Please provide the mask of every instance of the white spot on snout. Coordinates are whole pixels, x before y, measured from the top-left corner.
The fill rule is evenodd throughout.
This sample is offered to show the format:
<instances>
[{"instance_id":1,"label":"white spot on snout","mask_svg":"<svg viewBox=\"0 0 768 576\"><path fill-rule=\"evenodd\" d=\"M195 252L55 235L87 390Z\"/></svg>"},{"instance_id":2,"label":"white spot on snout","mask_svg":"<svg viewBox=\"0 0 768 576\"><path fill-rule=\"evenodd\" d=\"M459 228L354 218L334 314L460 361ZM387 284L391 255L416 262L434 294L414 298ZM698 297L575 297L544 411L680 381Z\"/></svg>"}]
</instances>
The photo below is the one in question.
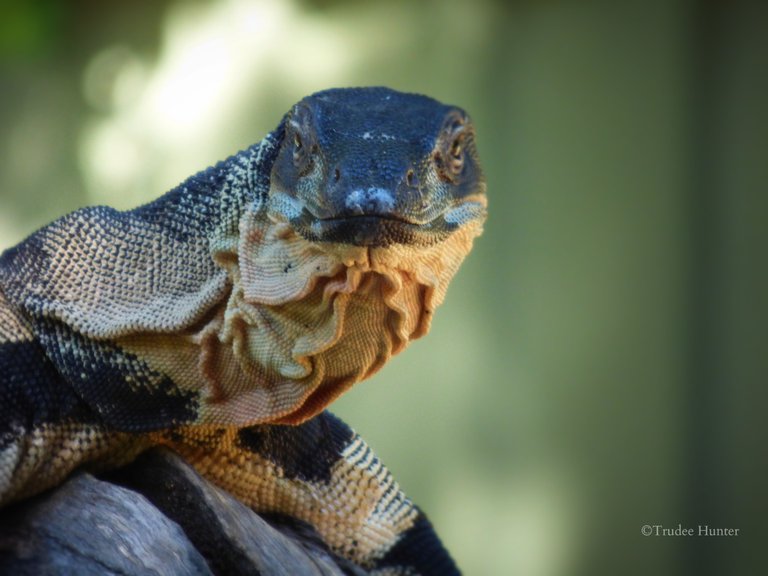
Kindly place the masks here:
<instances>
[{"instance_id":1,"label":"white spot on snout","mask_svg":"<svg viewBox=\"0 0 768 576\"><path fill-rule=\"evenodd\" d=\"M365 190L357 189L352 191L347 197L345 203L346 208L356 214L379 214L391 212L393 210L395 202L393 197L389 191L385 189L376 187L371 187Z\"/></svg>"},{"instance_id":2,"label":"white spot on snout","mask_svg":"<svg viewBox=\"0 0 768 576\"><path fill-rule=\"evenodd\" d=\"M385 133L373 133L369 131L365 131L360 137L361 139L366 140L370 140L393 141L398 140L397 136Z\"/></svg>"}]
</instances>

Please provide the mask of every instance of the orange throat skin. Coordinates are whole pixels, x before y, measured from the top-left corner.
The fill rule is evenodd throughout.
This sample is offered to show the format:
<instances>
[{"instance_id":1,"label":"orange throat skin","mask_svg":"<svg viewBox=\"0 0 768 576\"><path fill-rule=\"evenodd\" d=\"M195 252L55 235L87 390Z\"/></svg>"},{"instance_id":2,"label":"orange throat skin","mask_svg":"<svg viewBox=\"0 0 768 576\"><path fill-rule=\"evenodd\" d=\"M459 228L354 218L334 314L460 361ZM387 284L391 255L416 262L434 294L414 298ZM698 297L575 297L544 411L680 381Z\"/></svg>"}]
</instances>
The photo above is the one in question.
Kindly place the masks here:
<instances>
[{"instance_id":1,"label":"orange throat skin","mask_svg":"<svg viewBox=\"0 0 768 576\"><path fill-rule=\"evenodd\" d=\"M300 424L319 413L352 385L371 376L412 340L427 334L435 308L443 301L447 286L481 230L482 221L472 220L441 242L426 248L397 244L386 247L366 247L306 241L286 223L269 221L247 211L240 222L239 241L229 244L238 251L223 250L213 256L226 271L231 285L225 301L215 305L207 316L181 336L168 334L130 334L118 340L121 347L144 358L151 367L170 377L181 390L197 390L200 402L197 424L245 427L262 423Z\"/></svg>"}]
</instances>

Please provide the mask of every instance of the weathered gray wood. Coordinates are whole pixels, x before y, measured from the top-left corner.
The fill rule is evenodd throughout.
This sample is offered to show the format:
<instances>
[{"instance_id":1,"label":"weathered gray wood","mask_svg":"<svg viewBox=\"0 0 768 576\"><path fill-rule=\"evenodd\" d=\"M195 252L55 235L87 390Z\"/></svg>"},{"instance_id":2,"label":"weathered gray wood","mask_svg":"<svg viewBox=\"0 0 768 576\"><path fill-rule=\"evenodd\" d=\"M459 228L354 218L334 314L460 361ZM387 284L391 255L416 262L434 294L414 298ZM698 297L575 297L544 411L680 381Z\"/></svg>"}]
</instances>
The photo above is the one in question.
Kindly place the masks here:
<instances>
[{"instance_id":1,"label":"weathered gray wood","mask_svg":"<svg viewBox=\"0 0 768 576\"><path fill-rule=\"evenodd\" d=\"M200 477L193 468L171 451L157 448L141 456L135 463L121 471L120 480L145 495L161 510L181 526L200 552L205 556L214 572L220 574L238 574L247 573L321 576L339 576L345 574L366 574L362 570L330 554L308 528L303 531L293 529L284 534L233 497Z\"/></svg>"},{"instance_id":2,"label":"weathered gray wood","mask_svg":"<svg viewBox=\"0 0 768 576\"><path fill-rule=\"evenodd\" d=\"M206 562L177 524L167 518L141 495L81 473L76 475L56 490L10 508L0 511L0 574L17 575L151 575L211 575Z\"/></svg>"},{"instance_id":3,"label":"weathered gray wood","mask_svg":"<svg viewBox=\"0 0 768 576\"><path fill-rule=\"evenodd\" d=\"M243 574L315 576L365 575L364 570L330 553L311 528L298 522L272 518L267 521L228 494L203 479L185 462L171 451L156 448L143 455L129 466L109 476L109 482L80 472L56 489L0 511L0 574L125 575L178 575Z\"/></svg>"}]
</instances>

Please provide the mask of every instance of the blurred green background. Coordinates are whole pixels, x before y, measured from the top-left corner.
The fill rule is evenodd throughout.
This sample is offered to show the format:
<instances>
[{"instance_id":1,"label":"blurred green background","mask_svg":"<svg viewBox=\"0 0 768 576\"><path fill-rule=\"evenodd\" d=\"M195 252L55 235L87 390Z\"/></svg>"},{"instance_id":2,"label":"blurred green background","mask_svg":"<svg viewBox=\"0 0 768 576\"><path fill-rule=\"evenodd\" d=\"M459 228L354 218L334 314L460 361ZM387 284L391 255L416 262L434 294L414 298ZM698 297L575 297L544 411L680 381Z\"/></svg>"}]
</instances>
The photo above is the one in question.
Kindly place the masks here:
<instances>
[{"instance_id":1,"label":"blurred green background","mask_svg":"<svg viewBox=\"0 0 768 576\"><path fill-rule=\"evenodd\" d=\"M768 2L679 0L613 1L466 1L238 0L4 1L0 10L0 248L6 248L58 215L87 204L106 203L125 209L155 197L200 169L262 138L296 99L330 86L382 84L464 106L476 120L488 180L490 215L485 234L458 275L429 335L337 403L334 409L369 441L412 497L429 513L449 548L467 574L518 574L532 576L640 574L768 574L765 421L768 344L765 300L768 205ZM739 537L643 537L645 525L739 528Z\"/></svg>"}]
</instances>

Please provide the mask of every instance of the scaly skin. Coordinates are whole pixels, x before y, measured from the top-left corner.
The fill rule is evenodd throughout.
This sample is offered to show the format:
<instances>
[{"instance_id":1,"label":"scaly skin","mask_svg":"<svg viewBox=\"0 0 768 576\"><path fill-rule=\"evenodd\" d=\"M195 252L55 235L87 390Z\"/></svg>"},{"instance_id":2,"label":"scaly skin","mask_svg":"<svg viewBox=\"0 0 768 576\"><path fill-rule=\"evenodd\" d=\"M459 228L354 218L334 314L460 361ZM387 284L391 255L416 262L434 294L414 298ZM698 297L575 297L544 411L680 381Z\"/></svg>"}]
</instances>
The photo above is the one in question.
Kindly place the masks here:
<instances>
[{"instance_id":1,"label":"scaly skin","mask_svg":"<svg viewBox=\"0 0 768 576\"><path fill-rule=\"evenodd\" d=\"M0 256L0 504L23 498L60 483L76 466L104 469L124 464L152 445L168 445L185 457L197 470L256 510L290 515L312 524L331 549L364 567L384 573L449 573L456 570L422 513L410 502L361 439L323 409L345 390L374 373L413 339L425 334L449 283L485 220L485 186L475 151L473 126L463 111L424 97L375 88L322 91L299 102L262 142L193 177L154 202L125 213L102 207L81 209L54 222Z\"/></svg>"}]
</instances>

